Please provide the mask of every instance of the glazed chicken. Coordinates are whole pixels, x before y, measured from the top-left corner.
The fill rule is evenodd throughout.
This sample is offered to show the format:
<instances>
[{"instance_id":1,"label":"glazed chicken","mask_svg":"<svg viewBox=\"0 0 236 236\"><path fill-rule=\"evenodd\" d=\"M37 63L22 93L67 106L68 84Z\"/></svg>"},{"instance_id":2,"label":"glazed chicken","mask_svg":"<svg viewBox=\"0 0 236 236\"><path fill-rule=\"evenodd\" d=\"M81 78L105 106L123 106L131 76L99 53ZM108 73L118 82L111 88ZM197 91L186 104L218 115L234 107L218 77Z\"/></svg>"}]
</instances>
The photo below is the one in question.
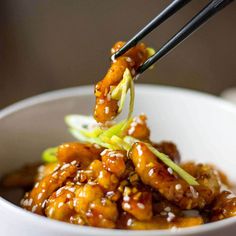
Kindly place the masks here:
<instances>
[{"instance_id":1,"label":"glazed chicken","mask_svg":"<svg viewBox=\"0 0 236 236\"><path fill-rule=\"evenodd\" d=\"M42 155L43 163L25 166L21 169L3 177L1 184L4 188L22 187L25 193L20 205L25 209L39 215L72 224L115 229L144 230L155 229L174 229L184 227L196 226L236 216L236 199L226 175L212 165L189 162L185 163L181 161L181 156L175 144L169 141L153 142L150 137L151 131L147 124L147 117L143 114L136 117L132 116L134 100L134 91L133 80L137 73L137 69L150 56L150 52L143 43L140 43L112 62L111 66L103 80L98 83L95 88L96 104L93 117L81 115L70 115L65 119L71 134L79 141L75 142L68 142L45 150ZM128 91L128 85L130 90L130 110L126 119L114 124L110 122L119 114L121 105ZM111 51L112 55L123 46L125 42L117 42ZM117 90L121 84L122 90ZM113 96L115 90L117 97Z\"/></svg>"},{"instance_id":2,"label":"glazed chicken","mask_svg":"<svg viewBox=\"0 0 236 236\"><path fill-rule=\"evenodd\" d=\"M112 89L119 84L123 77L124 72L128 68L133 76L137 75L136 74L136 69L145 62L148 57L148 52L146 46L142 43L140 43L135 46L129 50L123 55L111 62L111 66L105 76L101 81L96 84L95 89L96 103L94 111L94 117L96 121L103 124L114 119L118 113L118 100L112 99L111 94ZM111 52L112 54L119 50L126 42L118 42L112 47Z\"/></svg>"},{"instance_id":3,"label":"glazed chicken","mask_svg":"<svg viewBox=\"0 0 236 236\"><path fill-rule=\"evenodd\" d=\"M38 174L33 189L25 194L21 202L22 207L34 213L58 220L74 224L106 228L135 229L167 229L200 225L209 222L223 219L236 215L236 197L228 198L229 192L221 192L221 178L219 173L213 166L191 162L181 164L182 168L195 177L199 185L191 186L177 175L172 169L166 166L151 153L144 142L135 142L128 153L121 150L111 150L93 145L73 142L60 145L57 152L58 163L43 164L38 169ZM150 131L147 126L145 114L133 119L125 132L138 138L150 142ZM154 145L156 149L165 153L176 163L181 163L179 152L174 144L170 142L161 142ZM206 217L205 211L212 213ZM193 210L195 214L187 214Z\"/></svg>"}]
</instances>

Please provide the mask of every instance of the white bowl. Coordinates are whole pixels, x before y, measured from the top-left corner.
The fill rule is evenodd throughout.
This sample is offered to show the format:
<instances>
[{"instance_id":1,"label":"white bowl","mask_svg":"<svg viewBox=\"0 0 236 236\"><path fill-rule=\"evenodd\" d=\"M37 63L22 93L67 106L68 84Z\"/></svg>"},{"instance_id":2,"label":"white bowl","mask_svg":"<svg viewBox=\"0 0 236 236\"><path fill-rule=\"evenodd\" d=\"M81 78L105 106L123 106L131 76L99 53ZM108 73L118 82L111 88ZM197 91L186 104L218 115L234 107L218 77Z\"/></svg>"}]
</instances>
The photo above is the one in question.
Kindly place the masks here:
<instances>
[{"instance_id":1,"label":"white bowl","mask_svg":"<svg viewBox=\"0 0 236 236\"><path fill-rule=\"evenodd\" d=\"M184 160L194 160L199 162L214 163L227 173L232 181L236 179L236 107L218 98L205 94L183 89L148 85L137 85L136 90L136 97L135 110L137 114L143 112L148 114L153 140L172 140L177 144ZM73 113L90 114L94 105L93 88L89 86L61 90L33 97L20 102L5 109L0 112L0 173L3 174L26 163L33 162L39 160L41 152L47 147L56 145L73 139L68 133L63 120L65 115ZM160 236L169 235L178 235L233 236L236 232L236 217L217 222L191 228L179 229L175 232L169 230L133 231L101 229L97 228L72 225L48 219L28 212L0 197L0 235L15 236L86 236L99 235L104 236L133 235L137 236L152 235Z\"/></svg>"}]
</instances>

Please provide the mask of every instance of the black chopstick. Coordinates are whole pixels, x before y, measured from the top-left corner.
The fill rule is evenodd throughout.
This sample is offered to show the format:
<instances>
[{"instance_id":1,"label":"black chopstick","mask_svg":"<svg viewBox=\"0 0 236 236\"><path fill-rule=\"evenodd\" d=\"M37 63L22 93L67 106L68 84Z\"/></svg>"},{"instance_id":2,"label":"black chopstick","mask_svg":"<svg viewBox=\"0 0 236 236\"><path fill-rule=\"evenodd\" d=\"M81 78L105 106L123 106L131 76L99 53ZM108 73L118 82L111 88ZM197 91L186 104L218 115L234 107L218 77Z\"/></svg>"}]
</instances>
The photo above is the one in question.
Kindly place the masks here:
<instances>
[{"instance_id":1,"label":"black chopstick","mask_svg":"<svg viewBox=\"0 0 236 236\"><path fill-rule=\"evenodd\" d=\"M172 49L185 39L188 36L198 28L212 16L230 3L234 1L232 0L213 0L205 7L195 16L176 34L165 44L161 47L162 48L151 57L142 65L138 68L137 72L138 74L142 73L148 68L165 55Z\"/></svg>"},{"instance_id":2,"label":"black chopstick","mask_svg":"<svg viewBox=\"0 0 236 236\"><path fill-rule=\"evenodd\" d=\"M114 54L112 56L113 60L114 59L124 54L129 49L134 46L144 37L148 34L154 29L166 20L184 6L189 2L191 1L189 0L175 0L170 4L159 14L142 29L130 40L118 51Z\"/></svg>"}]
</instances>

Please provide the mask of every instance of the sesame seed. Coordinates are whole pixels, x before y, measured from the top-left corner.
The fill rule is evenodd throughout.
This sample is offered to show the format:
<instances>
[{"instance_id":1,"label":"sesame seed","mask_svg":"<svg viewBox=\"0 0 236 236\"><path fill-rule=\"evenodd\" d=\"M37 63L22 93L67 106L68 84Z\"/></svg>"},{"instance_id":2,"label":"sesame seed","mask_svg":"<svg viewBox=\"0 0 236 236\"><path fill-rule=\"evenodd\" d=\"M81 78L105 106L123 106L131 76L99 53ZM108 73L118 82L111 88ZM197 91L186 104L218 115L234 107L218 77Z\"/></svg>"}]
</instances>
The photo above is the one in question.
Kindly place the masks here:
<instances>
[{"instance_id":1,"label":"sesame seed","mask_svg":"<svg viewBox=\"0 0 236 236\"><path fill-rule=\"evenodd\" d=\"M128 219L127 224L127 226L131 226L133 222L133 219L129 218L131 219Z\"/></svg>"},{"instance_id":2,"label":"sesame seed","mask_svg":"<svg viewBox=\"0 0 236 236\"><path fill-rule=\"evenodd\" d=\"M66 173L66 171L63 171L61 174L61 176L65 175Z\"/></svg>"},{"instance_id":3,"label":"sesame seed","mask_svg":"<svg viewBox=\"0 0 236 236\"><path fill-rule=\"evenodd\" d=\"M176 183L175 188L177 191L181 189L182 187L182 185L181 184L177 184Z\"/></svg>"},{"instance_id":4,"label":"sesame seed","mask_svg":"<svg viewBox=\"0 0 236 236\"><path fill-rule=\"evenodd\" d=\"M70 164L68 163L66 164L64 164L61 168L61 170L64 170L70 166Z\"/></svg>"},{"instance_id":5,"label":"sesame seed","mask_svg":"<svg viewBox=\"0 0 236 236\"><path fill-rule=\"evenodd\" d=\"M150 177L155 173L154 168L153 168L149 170L148 174Z\"/></svg>"},{"instance_id":6,"label":"sesame seed","mask_svg":"<svg viewBox=\"0 0 236 236\"><path fill-rule=\"evenodd\" d=\"M70 187L68 190L72 192L75 192L75 187Z\"/></svg>"},{"instance_id":7,"label":"sesame seed","mask_svg":"<svg viewBox=\"0 0 236 236\"><path fill-rule=\"evenodd\" d=\"M39 182L37 182L34 187L35 188L37 188L39 186Z\"/></svg>"},{"instance_id":8,"label":"sesame seed","mask_svg":"<svg viewBox=\"0 0 236 236\"><path fill-rule=\"evenodd\" d=\"M47 203L47 200L44 200L42 204L42 208L44 208Z\"/></svg>"},{"instance_id":9,"label":"sesame seed","mask_svg":"<svg viewBox=\"0 0 236 236\"><path fill-rule=\"evenodd\" d=\"M99 154L102 156L106 154L108 150L109 149L105 149Z\"/></svg>"},{"instance_id":10,"label":"sesame seed","mask_svg":"<svg viewBox=\"0 0 236 236\"><path fill-rule=\"evenodd\" d=\"M38 206L39 205L35 205L33 206L31 211L34 212L35 212Z\"/></svg>"},{"instance_id":11,"label":"sesame seed","mask_svg":"<svg viewBox=\"0 0 236 236\"><path fill-rule=\"evenodd\" d=\"M28 204L28 199L26 199L22 201L22 205L25 206L29 205Z\"/></svg>"},{"instance_id":12,"label":"sesame seed","mask_svg":"<svg viewBox=\"0 0 236 236\"><path fill-rule=\"evenodd\" d=\"M75 197L73 200L73 207L76 207L77 203L77 199Z\"/></svg>"},{"instance_id":13,"label":"sesame seed","mask_svg":"<svg viewBox=\"0 0 236 236\"><path fill-rule=\"evenodd\" d=\"M145 205L141 203L137 203L138 208L143 209L145 209Z\"/></svg>"},{"instance_id":14,"label":"sesame seed","mask_svg":"<svg viewBox=\"0 0 236 236\"><path fill-rule=\"evenodd\" d=\"M132 127L128 130L128 134L131 135L135 132L135 127L134 126L130 126Z\"/></svg>"},{"instance_id":15,"label":"sesame seed","mask_svg":"<svg viewBox=\"0 0 236 236\"><path fill-rule=\"evenodd\" d=\"M124 208L128 210L131 209L131 205L128 203L124 203Z\"/></svg>"},{"instance_id":16,"label":"sesame seed","mask_svg":"<svg viewBox=\"0 0 236 236\"><path fill-rule=\"evenodd\" d=\"M99 99L98 104L104 104L104 99Z\"/></svg>"},{"instance_id":17,"label":"sesame seed","mask_svg":"<svg viewBox=\"0 0 236 236\"><path fill-rule=\"evenodd\" d=\"M75 160L71 162L71 165L76 165L77 161Z\"/></svg>"},{"instance_id":18,"label":"sesame seed","mask_svg":"<svg viewBox=\"0 0 236 236\"><path fill-rule=\"evenodd\" d=\"M141 145L138 145L137 148L138 154L139 156L143 155L143 152L141 148Z\"/></svg>"},{"instance_id":19,"label":"sesame seed","mask_svg":"<svg viewBox=\"0 0 236 236\"><path fill-rule=\"evenodd\" d=\"M105 114L108 114L109 112L109 107L106 106L105 109Z\"/></svg>"},{"instance_id":20,"label":"sesame seed","mask_svg":"<svg viewBox=\"0 0 236 236\"><path fill-rule=\"evenodd\" d=\"M168 212L168 214L167 221L170 222L175 218L175 214L171 213L173 212Z\"/></svg>"},{"instance_id":21,"label":"sesame seed","mask_svg":"<svg viewBox=\"0 0 236 236\"><path fill-rule=\"evenodd\" d=\"M33 202L33 199L31 197L28 201L28 205L31 206Z\"/></svg>"},{"instance_id":22,"label":"sesame seed","mask_svg":"<svg viewBox=\"0 0 236 236\"><path fill-rule=\"evenodd\" d=\"M57 172L54 172L52 175L52 177L56 177L57 176Z\"/></svg>"},{"instance_id":23,"label":"sesame seed","mask_svg":"<svg viewBox=\"0 0 236 236\"><path fill-rule=\"evenodd\" d=\"M43 194L44 193L39 193L38 196L38 200L40 200Z\"/></svg>"},{"instance_id":24,"label":"sesame seed","mask_svg":"<svg viewBox=\"0 0 236 236\"><path fill-rule=\"evenodd\" d=\"M169 167L167 170L172 176L173 172L172 168Z\"/></svg>"},{"instance_id":25,"label":"sesame seed","mask_svg":"<svg viewBox=\"0 0 236 236\"><path fill-rule=\"evenodd\" d=\"M65 203L61 202L58 204L58 208L62 207L64 204Z\"/></svg>"},{"instance_id":26,"label":"sesame seed","mask_svg":"<svg viewBox=\"0 0 236 236\"><path fill-rule=\"evenodd\" d=\"M124 196L123 199L125 201L129 201L130 199L130 197L128 196Z\"/></svg>"},{"instance_id":27,"label":"sesame seed","mask_svg":"<svg viewBox=\"0 0 236 236\"><path fill-rule=\"evenodd\" d=\"M132 59L130 57L126 57L126 61L128 62L132 62Z\"/></svg>"},{"instance_id":28,"label":"sesame seed","mask_svg":"<svg viewBox=\"0 0 236 236\"><path fill-rule=\"evenodd\" d=\"M199 194L194 188L193 186L190 186L190 190L193 197L194 198L198 198Z\"/></svg>"},{"instance_id":29,"label":"sesame seed","mask_svg":"<svg viewBox=\"0 0 236 236\"><path fill-rule=\"evenodd\" d=\"M56 191L56 196L58 197L61 193L63 189L64 188L61 188Z\"/></svg>"},{"instance_id":30,"label":"sesame seed","mask_svg":"<svg viewBox=\"0 0 236 236\"><path fill-rule=\"evenodd\" d=\"M170 207L166 207L165 206L164 211L169 212L171 211L171 208Z\"/></svg>"},{"instance_id":31,"label":"sesame seed","mask_svg":"<svg viewBox=\"0 0 236 236\"><path fill-rule=\"evenodd\" d=\"M114 191L110 191L106 193L107 198L108 197L111 197L115 195L115 192Z\"/></svg>"}]
</instances>

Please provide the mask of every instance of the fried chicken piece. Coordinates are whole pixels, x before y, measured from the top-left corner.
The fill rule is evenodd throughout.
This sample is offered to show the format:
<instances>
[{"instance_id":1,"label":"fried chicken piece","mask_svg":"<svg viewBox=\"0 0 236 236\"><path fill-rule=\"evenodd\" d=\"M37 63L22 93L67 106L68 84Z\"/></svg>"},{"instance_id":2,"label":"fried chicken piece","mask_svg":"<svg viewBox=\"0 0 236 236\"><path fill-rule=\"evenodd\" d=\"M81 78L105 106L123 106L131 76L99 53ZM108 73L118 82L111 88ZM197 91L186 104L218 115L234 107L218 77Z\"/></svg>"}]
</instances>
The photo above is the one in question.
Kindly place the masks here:
<instances>
[{"instance_id":1,"label":"fried chicken piece","mask_svg":"<svg viewBox=\"0 0 236 236\"><path fill-rule=\"evenodd\" d=\"M102 153L102 162L104 169L110 172L115 174L118 178L119 177L124 173L126 168L125 161L127 159L126 155L124 151L112 151L106 150L106 151Z\"/></svg>"},{"instance_id":2,"label":"fried chicken piece","mask_svg":"<svg viewBox=\"0 0 236 236\"><path fill-rule=\"evenodd\" d=\"M211 167L204 165L196 165L195 170L193 174L197 179L199 185L194 187L187 184L184 180L180 178L167 168L148 148L144 143L138 142L133 145L130 153L130 157L134 164L136 172L138 173L143 183L148 185L154 188L160 192L166 199L174 203L178 206L183 209L191 209L196 208L201 209L212 202L217 194L219 193L219 187L220 189L218 178L214 171Z\"/></svg>"},{"instance_id":3,"label":"fried chicken piece","mask_svg":"<svg viewBox=\"0 0 236 236\"><path fill-rule=\"evenodd\" d=\"M55 191L66 183L68 179L73 178L76 174L77 170L77 166L76 163L74 164L67 164L63 165L52 173L46 176L39 182L37 182L31 192L25 194L25 196L21 202L22 207L37 214L42 215L44 214L45 202L51 195Z\"/></svg>"},{"instance_id":4,"label":"fried chicken piece","mask_svg":"<svg viewBox=\"0 0 236 236\"><path fill-rule=\"evenodd\" d=\"M96 104L94 111L94 118L100 123L105 123L112 120L117 116L118 110L118 101L111 98L111 89L113 86L117 86L122 79L125 69L128 68L131 72L133 76L135 76L137 68L146 61L148 55L146 47L143 43L139 43L124 54L112 62L111 66L104 78L104 79L97 83L95 87ZM117 42L111 50L112 54L119 50L126 42Z\"/></svg>"}]
</instances>

